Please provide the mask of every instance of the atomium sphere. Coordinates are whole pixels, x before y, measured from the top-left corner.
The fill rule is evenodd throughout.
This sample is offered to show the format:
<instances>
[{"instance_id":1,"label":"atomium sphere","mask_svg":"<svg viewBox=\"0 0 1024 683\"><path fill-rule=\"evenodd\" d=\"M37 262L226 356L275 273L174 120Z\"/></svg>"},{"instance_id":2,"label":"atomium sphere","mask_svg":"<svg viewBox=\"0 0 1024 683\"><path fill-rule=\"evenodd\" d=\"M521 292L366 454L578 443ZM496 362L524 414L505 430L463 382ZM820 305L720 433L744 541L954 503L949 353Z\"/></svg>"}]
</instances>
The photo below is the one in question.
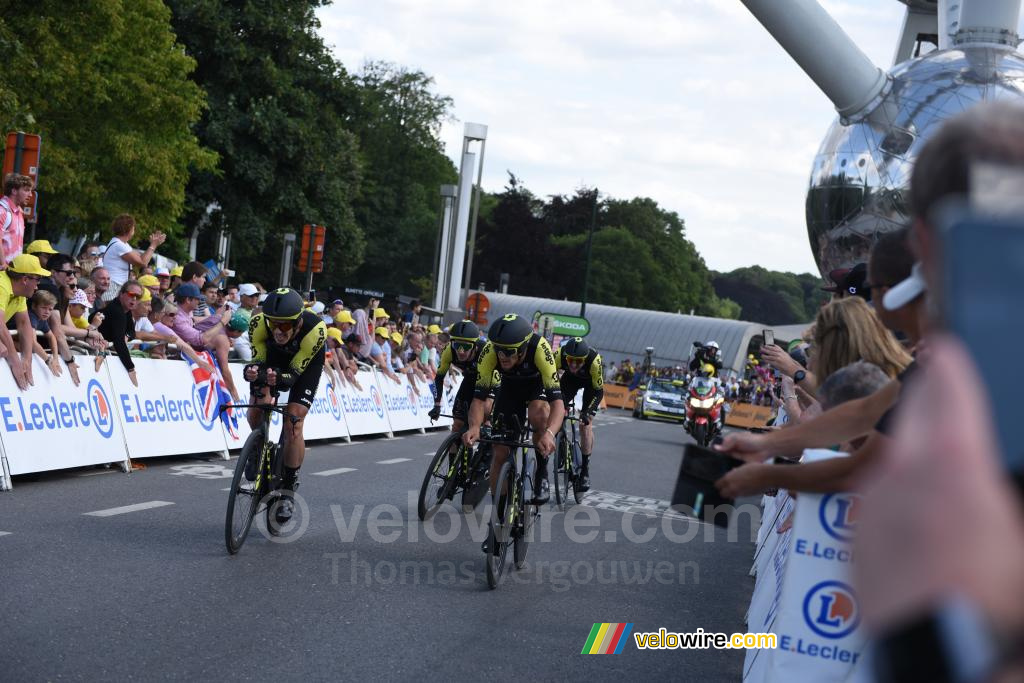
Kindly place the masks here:
<instances>
[{"instance_id":1,"label":"atomium sphere","mask_svg":"<svg viewBox=\"0 0 1024 683\"><path fill-rule=\"evenodd\" d=\"M873 117L883 123L864 121L845 126L838 120L831 126L814 160L806 201L806 219L811 247L823 276L831 270L865 261L871 246L880 234L908 225L909 185L913 162L922 145L949 118L981 102L997 100L1024 100L1024 54L989 48L970 48L936 51L893 67L891 88Z\"/></svg>"}]
</instances>

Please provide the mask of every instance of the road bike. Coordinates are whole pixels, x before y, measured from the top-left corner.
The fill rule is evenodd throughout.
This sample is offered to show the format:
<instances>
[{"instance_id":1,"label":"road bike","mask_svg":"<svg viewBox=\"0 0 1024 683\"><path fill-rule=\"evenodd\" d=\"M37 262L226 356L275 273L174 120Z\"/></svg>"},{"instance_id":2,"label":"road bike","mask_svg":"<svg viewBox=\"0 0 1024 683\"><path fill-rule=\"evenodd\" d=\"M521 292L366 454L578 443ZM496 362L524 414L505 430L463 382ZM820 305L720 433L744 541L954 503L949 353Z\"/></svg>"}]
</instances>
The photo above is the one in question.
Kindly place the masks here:
<instances>
[{"instance_id":1,"label":"road bike","mask_svg":"<svg viewBox=\"0 0 1024 683\"><path fill-rule=\"evenodd\" d=\"M488 469L480 465L491 462L491 444L483 444L475 448L467 447L462 442L464 430L452 432L445 438L430 462L421 486L418 502L418 516L421 521L429 520L446 501L452 501L461 490L463 512L472 512L487 493Z\"/></svg>"},{"instance_id":2,"label":"road bike","mask_svg":"<svg viewBox=\"0 0 1024 683\"><path fill-rule=\"evenodd\" d=\"M530 438L530 427L522 428L516 423L511 428L503 430L498 424L488 438L481 438L479 443L504 446L509 449L509 455L499 471L493 496L489 545L486 560L487 585L492 589L497 587L505 570L509 545L513 547L515 569L521 569L525 563L536 520L540 513L539 506L532 504L533 494L534 459L529 455L534 446Z\"/></svg>"},{"instance_id":3,"label":"road bike","mask_svg":"<svg viewBox=\"0 0 1024 683\"><path fill-rule=\"evenodd\" d=\"M249 436L242 448L235 468L229 493L225 524L225 541L229 554L236 554L245 542L254 518L265 506L267 529L273 535L280 535L281 529L276 521L275 515L282 498L281 487L283 483L283 462L288 442L289 429L282 429L279 440L275 443L269 438L272 414L277 413L294 423L300 419L286 413L286 404L276 404L279 392L271 390L272 404L225 404L220 407L221 413L228 408L262 409L263 413L262 422Z\"/></svg>"},{"instance_id":4,"label":"road bike","mask_svg":"<svg viewBox=\"0 0 1024 683\"><path fill-rule=\"evenodd\" d=\"M570 402L567 415L559 432L556 446L554 468L554 482L556 506L564 511L570 504L570 493L577 504L581 504L586 493L578 490L577 485L581 478L582 464L582 454L579 438L579 425L580 419L576 413L575 404Z\"/></svg>"}]
</instances>

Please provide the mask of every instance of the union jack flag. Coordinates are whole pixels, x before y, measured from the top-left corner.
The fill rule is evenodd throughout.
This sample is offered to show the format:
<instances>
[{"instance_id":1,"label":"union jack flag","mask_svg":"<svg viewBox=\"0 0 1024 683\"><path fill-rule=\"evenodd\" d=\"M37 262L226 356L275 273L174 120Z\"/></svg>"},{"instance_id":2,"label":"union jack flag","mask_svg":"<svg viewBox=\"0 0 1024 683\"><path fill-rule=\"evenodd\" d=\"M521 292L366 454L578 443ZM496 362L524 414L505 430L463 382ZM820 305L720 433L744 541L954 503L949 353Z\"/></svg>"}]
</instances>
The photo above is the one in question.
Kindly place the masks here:
<instances>
[{"instance_id":1,"label":"union jack flag","mask_svg":"<svg viewBox=\"0 0 1024 683\"><path fill-rule=\"evenodd\" d=\"M232 403L232 398L228 390L215 357L207 351L198 351L197 356L211 365L216 370L212 373L204 368L196 364L189 358L185 357L186 362L190 365L193 378L196 384L204 415L208 417L218 414L225 429L232 438L239 439L238 426L238 419L232 407L219 412L220 405L227 405Z\"/></svg>"}]
</instances>

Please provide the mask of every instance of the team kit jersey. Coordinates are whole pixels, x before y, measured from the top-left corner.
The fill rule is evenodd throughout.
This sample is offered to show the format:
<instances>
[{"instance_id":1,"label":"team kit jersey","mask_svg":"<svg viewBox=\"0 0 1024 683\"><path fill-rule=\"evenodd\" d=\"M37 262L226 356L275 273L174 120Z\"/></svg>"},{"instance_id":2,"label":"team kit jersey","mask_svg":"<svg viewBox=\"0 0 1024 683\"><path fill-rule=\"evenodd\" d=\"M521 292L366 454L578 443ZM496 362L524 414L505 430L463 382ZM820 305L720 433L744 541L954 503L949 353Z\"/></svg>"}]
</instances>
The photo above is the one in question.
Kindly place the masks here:
<instances>
[{"instance_id":1,"label":"team kit jersey","mask_svg":"<svg viewBox=\"0 0 1024 683\"><path fill-rule=\"evenodd\" d=\"M474 349L468 360L464 361L459 360L450 342L442 351L434 383L436 400L440 400L443 390L443 382L446 375L453 366L457 368L463 372L463 379L455 398L452 410L455 418L463 421L467 420L469 404L474 395L477 381L478 361L487 343L482 340L477 340L474 344Z\"/></svg>"},{"instance_id":2,"label":"team kit jersey","mask_svg":"<svg viewBox=\"0 0 1024 683\"><path fill-rule=\"evenodd\" d=\"M321 317L305 309L296 322L300 330L284 345L277 344L274 340L269 321L261 312L250 319L249 334L253 352L252 362L264 364L282 372L294 372L299 376L290 389L289 403L299 403L309 408L315 396L325 361L326 326Z\"/></svg>"},{"instance_id":3,"label":"team kit jersey","mask_svg":"<svg viewBox=\"0 0 1024 683\"><path fill-rule=\"evenodd\" d=\"M574 373L570 371L566 362L564 348L560 348L556 357L556 368L563 371L560 381L561 391L565 402L572 402L581 388L584 392L581 413L596 413L603 396L603 364L600 354L594 349L590 350L580 368Z\"/></svg>"},{"instance_id":4,"label":"team kit jersey","mask_svg":"<svg viewBox=\"0 0 1024 683\"><path fill-rule=\"evenodd\" d=\"M494 412L507 420L517 417L522 425L525 421L527 404L535 400L546 400L550 403L563 400L558 378L555 358L550 345L546 339L535 333L526 342L526 356L523 361L508 371L502 369L498 361L497 351L492 343L487 342L480 354L475 387L474 398L483 400L497 390Z\"/></svg>"}]
</instances>

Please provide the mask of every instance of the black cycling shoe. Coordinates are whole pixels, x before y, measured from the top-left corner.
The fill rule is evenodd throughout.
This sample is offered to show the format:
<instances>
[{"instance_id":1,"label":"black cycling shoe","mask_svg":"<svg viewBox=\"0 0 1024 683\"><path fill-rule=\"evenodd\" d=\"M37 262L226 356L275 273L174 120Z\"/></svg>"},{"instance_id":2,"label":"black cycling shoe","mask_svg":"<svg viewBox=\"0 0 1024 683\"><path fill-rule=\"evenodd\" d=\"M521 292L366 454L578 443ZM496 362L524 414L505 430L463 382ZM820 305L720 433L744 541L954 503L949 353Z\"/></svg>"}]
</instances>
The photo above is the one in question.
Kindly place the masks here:
<instances>
[{"instance_id":1,"label":"black cycling shoe","mask_svg":"<svg viewBox=\"0 0 1024 683\"><path fill-rule=\"evenodd\" d=\"M254 481L256 477L256 471L258 463L258 457L249 457L245 465L244 475L246 480L250 482Z\"/></svg>"},{"instance_id":2,"label":"black cycling shoe","mask_svg":"<svg viewBox=\"0 0 1024 683\"><path fill-rule=\"evenodd\" d=\"M493 548L493 554L498 555L499 553L499 545L493 532L493 529L489 522L488 529L488 534L484 541L482 542L481 547L482 552L486 554L491 553Z\"/></svg>"},{"instance_id":3,"label":"black cycling shoe","mask_svg":"<svg viewBox=\"0 0 1024 683\"><path fill-rule=\"evenodd\" d=\"M293 515L294 509L294 502L290 495L286 493L278 500L275 512L275 521L279 526L283 526L289 523Z\"/></svg>"},{"instance_id":4,"label":"black cycling shoe","mask_svg":"<svg viewBox=\"0 0 1024 683\"><path fill-rule=\"evenodd\" d=\"M587 492L590 488L590 482L588 469L584 468L581 471L575 486L576 489L581 492Z\"/></svg>"},{"instance_id":5,"label":"black cycling shoe","mask_svg":"<svg viewBox=\"0 0 1024 683\"><path fill-rule=\"evenodd\" d=\"M534 490L534 497L532 503L536 505L541 505L548 502L550 498L550 486L547 478L541 478L538 482Z\"/></svg>"}]
</instances>

